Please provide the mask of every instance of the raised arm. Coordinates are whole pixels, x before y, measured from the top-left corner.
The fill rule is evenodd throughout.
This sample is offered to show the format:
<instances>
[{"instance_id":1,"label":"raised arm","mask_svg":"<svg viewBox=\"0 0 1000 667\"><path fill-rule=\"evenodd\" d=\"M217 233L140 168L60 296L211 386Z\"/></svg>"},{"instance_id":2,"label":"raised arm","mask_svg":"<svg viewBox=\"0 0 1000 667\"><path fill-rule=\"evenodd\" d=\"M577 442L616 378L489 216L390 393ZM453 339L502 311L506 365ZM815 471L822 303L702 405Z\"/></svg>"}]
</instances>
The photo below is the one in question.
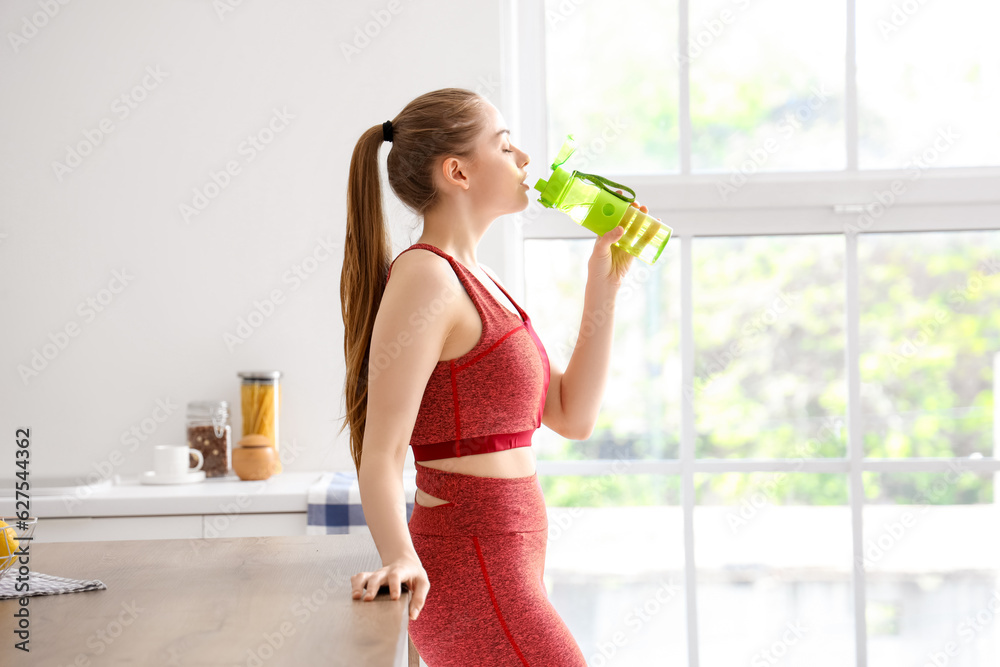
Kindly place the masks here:
<instances>
[{"instance_id":1,"label":"raised arm","mask_svg":"<svg viewBox=\"0 0 1000 667\"><path fill-rule=\"evenodd\" d=\"M613 335L616 298L624 277L635 258L625 251L611 245L624 235L624 229L619 225L598 238L588 264L588 279L585 289L583 315L575 347L565 371L550 361L550 382L543 413L542 423L564 437L577 440L589 439L595 428L609 375ZM646 214L647 207L632 201L633 205Z\"/></svg>"}]
</instances>

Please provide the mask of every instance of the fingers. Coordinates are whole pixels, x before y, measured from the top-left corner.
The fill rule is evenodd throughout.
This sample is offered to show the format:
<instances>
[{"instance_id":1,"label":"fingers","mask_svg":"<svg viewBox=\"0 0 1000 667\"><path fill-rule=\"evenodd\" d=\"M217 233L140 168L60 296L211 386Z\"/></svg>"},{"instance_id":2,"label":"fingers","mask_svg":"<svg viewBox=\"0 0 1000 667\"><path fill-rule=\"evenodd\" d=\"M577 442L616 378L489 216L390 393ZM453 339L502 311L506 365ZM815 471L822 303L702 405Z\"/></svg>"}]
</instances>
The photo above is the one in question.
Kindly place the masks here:
<instances>
[{"instance_id":1,"label":"fingers","mask_svg":"<svg viewBox=\"0 0 1000 667\"><path fill-rule=\"evenodd\" d=\"M367 600L371 600L375 598L381 585L381 583L384 577L381 573L376 573L367 581L367 591L363 599Z\"/></svg>"},{"instance_id":2,"label":"fingers","mask_svg":"<svg viewBox=\"0 0 1000 667\"><path fill-rule=\"evenodd\" d=\"M411 619L415 620L423 606L429 587L429 583L426 578L418 576L411 580L404 582L398 571L394 570L388 571L384 569L376 572L364 572L356 574L351 577L352 589L352 598L367 601L374 600L383 585L387 586L391 599L396 600L400 599L405 586L407 591L414 591L409 608Z\"/></svg>"},{"instance_id":3,"label":"fingers","mask_svg":"<svg viewBox=\"0 0 1000 667\"><path fill-rule=\"evenodd\" d=\"M413 593L410 605L410 616L411 620L416 620L424 605L429 588L429 580L419 576L414 579L412 587Z\"/></svg>"},{"instance_id":4,"label":"fingers","mask_svg":"<svg viewBox=\"0 0 1000 667\"><path fill-rule=\"evenodd\" d=\"M377 572L363 572L352 576L352 598L357 599L369 600L374 599L377 594L385 575L385 571L381 570Z\"/></svg>"},{"instance_id":5,"label":"fingers","mask_svg":"<svg viewBox=\"0 0 1000 667\"><path fill-rule=\"evenodd\" d=\"M352 597L356 599L360 598L363 592L365 579L372 573L369 572L363 572L355 574L351 577L352 589Z\"/></svg>"},{"instance_id":6,"label":"fingers","mask_svg":"<svg viewBox=\"0 0 1000 667\"><path fill-rule=\"evenodd\" d=\"M624 235L625 231L624 227L618 225L598 237L595 243L595 247L601 247L603 243L604 251L617 241Z\"/></svg>"},{"instance_id":7,"label":"fingers","mask_svg":"<svg viewBox=\"0 0 1000 667\"><path fill-rule=\"evenodd\" d=\"M401 579L397 572L393 571L388 577L388 582L390 597L393 601L399 599L401 592Z\"/></svg>"}]
</instances>

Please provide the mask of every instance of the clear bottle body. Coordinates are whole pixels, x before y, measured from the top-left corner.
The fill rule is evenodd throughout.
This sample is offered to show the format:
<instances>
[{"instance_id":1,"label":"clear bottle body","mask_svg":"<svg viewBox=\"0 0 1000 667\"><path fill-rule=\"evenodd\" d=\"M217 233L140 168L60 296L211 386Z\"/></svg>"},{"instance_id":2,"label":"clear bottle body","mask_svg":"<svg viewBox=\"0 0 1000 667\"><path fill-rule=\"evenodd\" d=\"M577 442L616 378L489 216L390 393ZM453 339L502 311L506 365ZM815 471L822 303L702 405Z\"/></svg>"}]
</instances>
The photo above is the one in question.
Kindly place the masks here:
<instances>
[{"instance_id":1,"label":"clear bottle body","mask_svg":"<svg viewBox=\"0 0 1000 667\"><path fill-rule=\"evenodd\" d=\"M614 245L649 264L653 264L662 252L672 235L672 228L630 204L616 226L623 226L627 232ZM580 225L591 213L593 202L587 202L558 207Z\"/></svg>"},{"instance_id":2,"label":"clear bottle body","mask_svg":"<svg viewBox=\"0 0 1000 667\"><path fill-rule=\"evenodd\" d=\"M625 234L614 245L649 264L653 264L662 252L672 234L672 229L655 218L641 211L632 202L611 190L616 187L619 194L622 188L629 189L597 175L581 173L577 171L569 172L561 166L576 148L571 134L552 166L553 171L548 180L539 179L534 188L541 193L540 200L543 206L557 209L567 214L578 224L600 236L617 226L625 227Z\"/></svg>"},{"instance_id":3,"label":"clear bottle body","mask_svg":"<svg viewBox=\"0 0 1000 667\"><path fill-rule=\"evenodd\" d=\"M633 206L629 206L618 225L625 227L625 234L614 244L647 263L652 265L664 249L672 234L672 229L653 217Z\"/></svg>"}]
</instances>

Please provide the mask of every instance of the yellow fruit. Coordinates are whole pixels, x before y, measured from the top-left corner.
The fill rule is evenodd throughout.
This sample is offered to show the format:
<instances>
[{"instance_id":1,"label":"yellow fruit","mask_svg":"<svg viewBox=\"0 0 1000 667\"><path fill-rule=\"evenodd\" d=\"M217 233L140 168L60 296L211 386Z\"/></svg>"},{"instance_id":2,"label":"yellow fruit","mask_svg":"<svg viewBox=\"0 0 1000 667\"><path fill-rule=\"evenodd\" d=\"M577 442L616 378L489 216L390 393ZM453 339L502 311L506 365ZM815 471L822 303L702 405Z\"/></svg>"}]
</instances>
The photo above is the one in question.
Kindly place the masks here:
<instances>
[{"instance_id":1,"label":"yellow fruit","mask_svg":"<svg viewBox=\"0 0 1000 667\"><path fill-rule=\"evenodd\" d=\"M8 569L17 560L15 555L19 546L18 540L16 538L16 531L2 520L0 520L0 529L2 529L3 537L0 541L0 571Z\"/></svg>"}]
</instances>

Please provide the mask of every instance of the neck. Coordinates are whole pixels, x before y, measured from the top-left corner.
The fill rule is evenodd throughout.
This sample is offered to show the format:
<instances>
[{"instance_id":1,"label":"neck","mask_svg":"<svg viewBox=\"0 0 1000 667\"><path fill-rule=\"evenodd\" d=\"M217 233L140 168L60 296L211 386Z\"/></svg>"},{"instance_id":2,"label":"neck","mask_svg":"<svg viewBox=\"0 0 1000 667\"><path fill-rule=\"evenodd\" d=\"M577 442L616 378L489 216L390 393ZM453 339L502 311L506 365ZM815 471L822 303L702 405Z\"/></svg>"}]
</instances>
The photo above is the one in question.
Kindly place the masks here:
<instances>
[{"instance_id":1,"label":"neck","mask_svg":"<svg viewBox=\"0 0 1000 667\"><path fill-rule=\"evenodd\" d=\"M470 269L478 270L477 251L478 244L494 219L479 213L475 212L470 205L446 200L434 209L426 212L424 216L423 231L417 242L433 245L450 255L463 265Z\"/></svg>"}]
</instances>

